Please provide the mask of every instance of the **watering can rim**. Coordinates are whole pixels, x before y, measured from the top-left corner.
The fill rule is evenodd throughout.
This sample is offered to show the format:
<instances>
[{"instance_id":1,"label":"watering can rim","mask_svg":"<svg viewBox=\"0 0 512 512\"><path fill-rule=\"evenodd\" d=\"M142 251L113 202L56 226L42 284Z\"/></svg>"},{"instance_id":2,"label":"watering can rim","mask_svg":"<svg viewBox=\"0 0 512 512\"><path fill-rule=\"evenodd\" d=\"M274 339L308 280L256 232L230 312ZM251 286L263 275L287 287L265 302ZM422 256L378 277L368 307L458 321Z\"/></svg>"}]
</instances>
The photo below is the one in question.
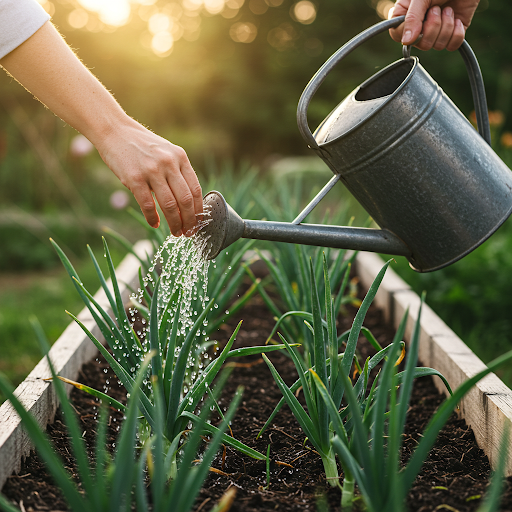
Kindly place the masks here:
<instances>
[{"instance_id":1,"label":"watering can rim","mask_svg":"<svg viewBox=\"0 0 512 512\"><path fill-rule=\"evenodd\" d=\"M344 102L362 103L369 100L357 100L355 97L359 91L376 80L382 75L390 71L393 67L397 67L407 60L414 62L409 72L402 82L391 94L387 95L380 105L370 112L353 126L341 134L334 138L324 142L317 142L319 148L325 148L338 142L358 129L365 123L379 112L393 100L403 89L412 78L420 65L419 58L414 55L406 59L402 58L388 65L371 76L358 86L341 101L326 117L313 133L316 141L316 135L324 125L326 121L330 119L331 114Z\"/></svg>"}]
</instances>

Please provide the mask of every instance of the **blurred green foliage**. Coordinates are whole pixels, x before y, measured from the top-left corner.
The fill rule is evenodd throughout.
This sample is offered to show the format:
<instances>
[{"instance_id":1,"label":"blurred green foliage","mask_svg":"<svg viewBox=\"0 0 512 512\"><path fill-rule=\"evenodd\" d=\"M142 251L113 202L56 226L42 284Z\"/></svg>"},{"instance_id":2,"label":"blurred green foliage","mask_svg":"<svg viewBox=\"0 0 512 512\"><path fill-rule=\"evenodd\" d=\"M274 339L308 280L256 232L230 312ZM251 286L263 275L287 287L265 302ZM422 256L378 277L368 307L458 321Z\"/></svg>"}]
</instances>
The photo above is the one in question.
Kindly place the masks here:
<instances>
[{"instance_id":1,"label":"blurred green foliage","mask_svg":"<svg viewBox=\"0 0 512 512\"><path fill-rule=\"evenodd\" d=\"M70 322L65 310L78 314L83 307L83 303L73 287L69 287L69 278L64 268L20 274L0 274L0 370L17 386L41 358L41 352L34 332L28 320L31 315L37 315L52 344L59 337ZM97 283L96 272L89 256L73 259L73 263L79 272L85 284L95 290ZM112 256L116 265L120 262L125 253L113 244Z\"/></svg>"}]
</instances>

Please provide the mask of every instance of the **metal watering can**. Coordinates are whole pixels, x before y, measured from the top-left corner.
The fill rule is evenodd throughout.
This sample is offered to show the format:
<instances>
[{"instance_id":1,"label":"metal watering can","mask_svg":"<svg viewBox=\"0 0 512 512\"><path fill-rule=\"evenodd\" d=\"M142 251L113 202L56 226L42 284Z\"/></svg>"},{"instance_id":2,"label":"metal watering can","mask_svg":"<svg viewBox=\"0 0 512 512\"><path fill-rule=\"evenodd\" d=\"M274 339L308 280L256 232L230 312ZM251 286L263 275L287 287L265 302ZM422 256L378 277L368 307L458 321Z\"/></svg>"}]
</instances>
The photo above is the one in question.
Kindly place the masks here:
<instances>
[{"instance_id":1,"label":"metal watering can","mask_svg":"<svg viewBox=\"0 0 512 512\"><path fill-rule=\"evenodd\" d=\"M206 243L203 252L209 260L240 237L375 252L405 256L414 270L424 272L440 269L462 258L490 237L512 212L512 173L490 147L491 139L483 80L476 57L466 40L459 50L469 74L479 134L414 57L410 57L410 47L403 47L403 58L381 70L358 87L333 110L312 134L308 126L307 111L312 98L330 71L352 51L375 35L402 24L403 16L376 24L349 41L326 62L307 85L299 101L297 115L299 130L308 144L329 166L335 175L292 223L242 220L217 191L209 192L203 199L210 209L211 221L201 233ZM303 220L338 181L343 183L382 229L376 229L302 224Z\"/></svg>"}]
</instances>

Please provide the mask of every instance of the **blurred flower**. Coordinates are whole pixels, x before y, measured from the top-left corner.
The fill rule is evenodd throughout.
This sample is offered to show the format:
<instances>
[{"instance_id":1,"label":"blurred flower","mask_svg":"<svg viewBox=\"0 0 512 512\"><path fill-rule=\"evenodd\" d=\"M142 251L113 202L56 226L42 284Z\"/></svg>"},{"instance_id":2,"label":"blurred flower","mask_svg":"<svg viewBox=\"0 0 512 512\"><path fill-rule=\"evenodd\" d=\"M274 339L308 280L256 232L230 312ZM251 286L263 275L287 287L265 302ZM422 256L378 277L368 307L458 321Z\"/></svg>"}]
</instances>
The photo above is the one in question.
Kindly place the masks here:
<instances>
[{"instance_id":1,"label":"blurred flower","mask_svg":"<svg viewBox=\"0 0 512 512\"><path fill-rule=\"evenodd\" d=\"M70 149L71 154L76 157L83 157L87 155L93 151L94 147L92 143L84 136L80 134L78 134L71 140Z\"/></svg>"},{"instance_id":2,"label":"blurred flower","mask_svg":"<svg viewBox=\"0 0 512 512\"><path fill-rule=\"evenodd\" d=\"M118 210L124 209L128 206L130 201L130 197L128 193L124 190L117 190L111 194L109 201L112 208Z\"/></svg>"},{"instance_id":3,"label":"blurred flower","mask_svg":"<svg viewBox=\"0 0 512 512\"><path fill-rule=\"evenodd\" d=\"M491 127L497 127L501 126L504 122L505 118L503 112L498 110L494 111L489 111L488 113L489 123ZM476 114L474 110L470 115L470 120L472 124L476 126Z\"/></svg>"},{"instance_id":4,"label":"blurred flower","mask_svg":"<svg viewBox=\"0 0 512 512\"><path fill-rule=\"evenodd\" d=\"M489 111L489 122L491 126L501 126L505 120L503 112L497 110L495 111Z\"/></svg>"},{"instance_id":5,"label":"blurred flower","mask_svg":"<svg viewBox=\"0 0 512 512\"><path fill-rule=\"evenodd\" d=\"M503 147L508 148L512 148L512 132L504 132L501 137L501 143Z\"/></svg>"}]
</instances>

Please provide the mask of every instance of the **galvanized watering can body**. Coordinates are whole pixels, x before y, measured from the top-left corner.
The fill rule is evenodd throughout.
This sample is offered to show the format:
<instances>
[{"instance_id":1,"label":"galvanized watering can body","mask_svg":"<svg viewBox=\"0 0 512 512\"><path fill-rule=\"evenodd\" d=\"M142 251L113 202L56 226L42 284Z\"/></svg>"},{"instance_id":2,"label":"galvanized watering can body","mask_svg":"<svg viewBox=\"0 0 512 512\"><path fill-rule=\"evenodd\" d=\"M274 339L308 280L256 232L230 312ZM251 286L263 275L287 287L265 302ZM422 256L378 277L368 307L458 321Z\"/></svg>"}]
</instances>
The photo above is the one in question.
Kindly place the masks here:
<instances>
[{"instance_id":1,"label":"galvanized watering can body","mask_svg":"<svg viewBox=\"0 0 512 512\"><path fill-rule=\"evenodd\" d=\"M436 270L452 263L463 257L487 239L512 213L512 173L491 148L484 86L476 59L466 41L461 50L470 78L480 134L473 127L414 57L404 52L404 58L390 65L366 81L341 102L312 134L307 123L307 111L310 101L327 75L345 56L374 35L402 23L403 17L380 23L359 35L334 54L309 83L300 99L297 113L299 129L307 142L327 164L336 176L292 224L245 221L244 227L230 229L231 235L285 241L311 244L358 249L406 255L413 269L422 272ZM362 242L354 246L350 231L358 228L339 228L338 238L334 246L335 230L315 236L315 228L299 224L338 180L342 181L382 230L367 230L367 244L364 231L359 228ZM375 247L375 236L386 239ZM236 224L231 213L231 225ZM340 238L346 236L346 245Z\"/></svg>"}]
</instances>

